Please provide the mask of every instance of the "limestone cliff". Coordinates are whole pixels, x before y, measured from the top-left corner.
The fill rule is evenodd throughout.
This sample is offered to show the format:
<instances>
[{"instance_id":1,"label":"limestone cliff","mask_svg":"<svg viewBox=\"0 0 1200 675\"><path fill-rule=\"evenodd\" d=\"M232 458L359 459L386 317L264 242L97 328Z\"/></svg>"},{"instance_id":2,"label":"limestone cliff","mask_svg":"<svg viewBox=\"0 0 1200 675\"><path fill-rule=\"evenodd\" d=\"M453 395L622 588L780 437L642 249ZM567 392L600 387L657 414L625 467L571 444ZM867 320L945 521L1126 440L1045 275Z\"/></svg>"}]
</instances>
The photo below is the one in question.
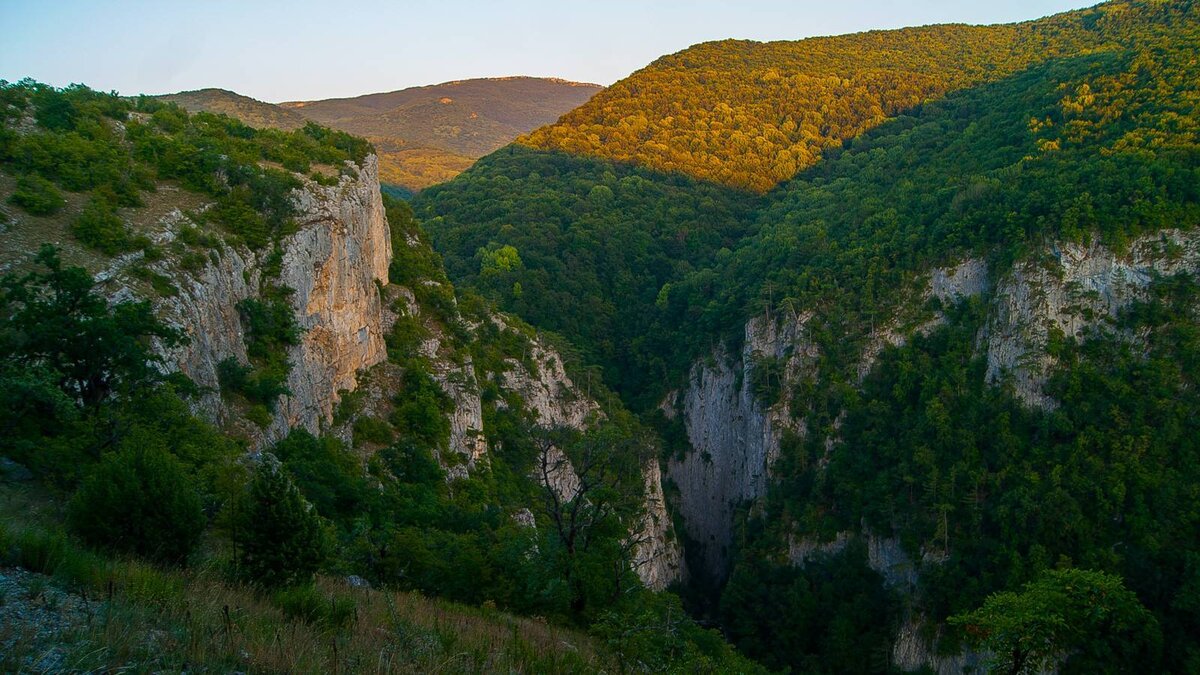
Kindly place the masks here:
<instances>
[{"instance_id":1,"label":"limestone cliff","mask_svg":"<svg viewBox=\"0 0 1200 675\"><path fill-rule=\"evenodd\" d=\"M450 432L440 459L449 481L465 478L487 464L489 455L485 413L488 406L505 407L507 394L516 395L534 423L544 428L565 427L581 431L603 414L601 407L586 389L572 380L559 353L537 335L522 328L503 315L489 313L477 324L463 316L453 303L436 307L417 298L445 290L437 279L421 279L412 284L420 290L396 285L385 288L382 328L386 334L401 320L422 333L416 353L451 404L446 414ZM680 577L682 555L674 537L666 507L657 460L643 466L645 512L640 521L629 528L636 572L647 587L660 590ZM364 376L365 385L359 395L359 415L387 420L404 371L397 363L383 362L369 369ZM551 459L556 468L548 483L564 499L571 499L578 490L578 480L568 460L562 454ZM475 359L471 346L485 349L488 341L507 342L514 351L501 358ZM348 442L353 442L353 416L332 427L332 431ZM481 384L493 383L503 396L484 402ZM417 235L396 241L415 250L425 245ZM526 507L513 514L521 523L533 523L532 515Z\"/></svg>"},{"instance_id":2,"label":"limestone cliff","mask_svg":"<svg viewBox=\"0 0 1200 675\"><path fill-rule=\"evenodd\" d=\"M999 285L989 325L980 337L987 350L989 383L1010 379L1016 395L1028 404L1045 408L1053 407L1055 403L1042 392L1047 372L1054 361L1044 350L1052 330L1077 339L1093 328L1115 318L1118 312L1132 301L1145 298L1146 289L1154 276L1200 271L1200 230L1183 231L1172 229L1134 240L1126 254L1120 255L1094 241L1088 244L1060 243L1050 248L1041 260L1020 262Z\"/></svg>"},{"instance_id":3,"label":"limestone cliff","mask_svg":"<svg viewBox=\"0 0 1200 675\"><path fill-rule=\"evenodd\" d=\"M944 321L939 311L923 309L933 296L945 303L972 296L982 296L988 317L976 338L977 350L987 358L987 382L1008 387L1027 405L1049 408L1056 404L1042 389L1053 360L1045 348L1053 331L1080 338L1095 330L1110 330L1119 311L1145 294L1154 276L1200 271L1200 230L1168 230L1134 240L1123 254L1094 242L1083 244L1060 242L996 275L982 259L967 259L949 267L931 270L915 288L901 290L898 315L881 321L864 339L856 368L861 382L885 346L903 344L914 334L927 332ZM754 395L754 367L766 356L783 364L777 370L785 392L809 374L819 351L806 335L807 314L788 314L756 317L747 323L741 353L732 356L719 353L693 366L688 386L663 402L664 413L681 416L692 451L669 465L668 475L680 491L676 505L692 545L703 547L698 556L710 578L719 581L727 575L736 507L754 503L768 488L772 464L788 431L804 436L804 422L791 413L789 397L764 402ZM894 538L863 530L839 533L831 542L798 537L788 543L787 556L796 565L817 551L837 552L853 537L865 537L870 555L869 563L890 586L907 594L914 593L920 566L939 562L935 554L914 562ZM893 662L908 669L927 666L939 673L961 672L962 667L979 663L978 654L941 655L929 644L922 617L909 613L895 639Z\"/></svg>"},{"instance_id":4,"label":"limestone cliff","mask_svg":"<svg viewBox=\"0 0 1200 675\"><path fill-rule=\"evenodd\" d=\"M379 286L386 282L391 253L391 241L379 191L376 161L372 155L359 167L349 167L336 186L323 186L310 182L293 193L298 231L281 239L282 258L276 283L294 290L290 300L303 334L299 344L290 348L287 356L292 366L286 384L291 393L280 399L266 428L238 423L236 410L220 395L216 365L229 356L246 362L245 334L236 305L243 300L260 295L268 254L224 245L201 269L186 274L174 269L169 259L156 264L156 270L172 276L180 292L156 303L165 320L182 328L190 338L189 344L165 353L166 360L207 390L197 406L204 415L223 424L237 424L256 444L281 438L294 426L315 432L330 421L341 390L355 390L358 372L385 359ZM160 237L170 239L175 234L169 224Z\"/></svg>"}]
</instances>

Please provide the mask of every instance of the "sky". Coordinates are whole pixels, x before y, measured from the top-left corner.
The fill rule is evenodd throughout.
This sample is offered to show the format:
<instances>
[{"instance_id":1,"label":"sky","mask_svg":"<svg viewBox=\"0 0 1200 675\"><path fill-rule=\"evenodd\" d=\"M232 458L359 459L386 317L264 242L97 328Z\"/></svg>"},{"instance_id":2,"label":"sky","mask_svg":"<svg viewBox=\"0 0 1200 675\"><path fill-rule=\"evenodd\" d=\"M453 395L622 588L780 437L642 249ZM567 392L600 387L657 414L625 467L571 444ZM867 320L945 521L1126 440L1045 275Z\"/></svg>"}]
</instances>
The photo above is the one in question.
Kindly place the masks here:
<instances>
[{"instance_id":1,"label":"sky","mask_svg":"<svg viewBox=\"0 0 1200 675\"><path fill-rule=\"evenodd\" d=\"M406 0L290 0L0 0L0 79L14 81L27 76L57 86L81 82L98 90L155 94L217 86L270 102L350 96L476 77L527 75L611 84L658 57L703 41L728 38L775 40L949 22L981 24L1019 21L1095 4L1095 0L994 0L986 3L957 0L589 0L426 0L420 3Z\"/></svg>"}]
</instances>

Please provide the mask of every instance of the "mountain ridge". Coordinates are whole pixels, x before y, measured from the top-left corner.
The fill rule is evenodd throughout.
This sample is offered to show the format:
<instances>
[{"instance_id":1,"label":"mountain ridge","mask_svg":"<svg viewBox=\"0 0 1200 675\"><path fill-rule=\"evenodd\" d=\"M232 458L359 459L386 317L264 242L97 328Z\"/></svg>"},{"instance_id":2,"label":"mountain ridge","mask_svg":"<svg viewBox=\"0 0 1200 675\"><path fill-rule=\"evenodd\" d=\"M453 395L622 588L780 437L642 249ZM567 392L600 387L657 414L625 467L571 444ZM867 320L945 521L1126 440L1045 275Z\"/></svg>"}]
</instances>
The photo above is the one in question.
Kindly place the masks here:
<instances>
[{"instance_id":1,"label":"mountain ridge","mask_svg":"<svg viewBox=\"0 0 1200 675\"><path fill-rule=\"evenodd\" d=\"M449 179L469 167L475 159L495 150L527 132L553 121L603 88L598 85L561 79L524 76L510 76L458 80L391 91L328 99L269 103L216 87L160 96L164 100L174 101L190 111L205 111L229 114L252 126L294 130L311 121L368 138L378 149L382 182L413 192Z\"/></svg>"}]
</instances>

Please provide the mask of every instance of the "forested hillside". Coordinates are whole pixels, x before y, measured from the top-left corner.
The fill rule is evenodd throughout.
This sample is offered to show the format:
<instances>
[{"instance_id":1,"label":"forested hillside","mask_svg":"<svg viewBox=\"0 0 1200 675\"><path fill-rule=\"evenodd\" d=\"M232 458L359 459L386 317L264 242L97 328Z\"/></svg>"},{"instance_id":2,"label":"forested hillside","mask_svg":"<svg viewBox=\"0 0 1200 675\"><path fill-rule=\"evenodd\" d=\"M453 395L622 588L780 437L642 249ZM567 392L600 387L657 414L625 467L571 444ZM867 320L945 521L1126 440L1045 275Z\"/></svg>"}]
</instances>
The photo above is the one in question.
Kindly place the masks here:
<instances>
[{"instance_id":1,"label":"forested hillside","mask_svg":"<svg viewBox=\"0 0 1200 675\"><path fill-rule=\"evenodd\" d=\"M973 645L1025 663L1034 656L1008 649L995 630L1022 605L1074 609L1060 582L1128 587L1137 598L1092 633L1054 634L1043 662L1077 673L1102 668L1189 671L1200 667L1200 615L1196 611L1200 431L1190 413L1198 368L1195 229L1200 219L1200 17L1193 2L1119 1L1024 24L987 27L930 27L788 43L709 43L666 57L614 86L563 120L486 159L451 183L427 191L414 203L455 280L471 285L539 326L565 333L630 405L658 421L678 455L672 462L684 524L718 516L689 511L692 465L734 466L708 453L743 452L750 440L699 450L726 400L742 400L769 446L762 490L733 511L727 569L704 570L706 541L686 541L696 592L736 644L771 666L833 673L925 665L946 672L984 658L963 648ZM721 380L721 361L735 361L736 376ZM970 277L969 292L943 290ZM1139 603L1155 618L1136 621Z\"/></svg>"},{"instance_id":2,"label":"forested hillside","mask_svg":"<svg viewBox=\"0 0 1200 675\"><path fill-rule=\"evenodd\" d=\"M678 573L678 556L662 502L656 439L588 370L556 349L557 340L497 311L478 295L457 292L404 202L381 200L370 143L311 123L295 131L257 130L222 114L194 113L152 98L127 99L77 86L61 90L26 80L0 87L0 243L0 475L5 523L0 538L5 593L21 591L21 606L5 616L1 662L6 669L177 669L407 672L432 665L458 671L758 670L717 635L690 619L666 587ZM84 621L85 612L105 613L105 623Z\"/></svg>"},{"instance_id":3,"label":"forested hillside","mask_svg":"<svg viewBox=\"0 0 1200 675\"><path fill-rule=\"evenodd\" d=\"M1097 13L1077 12L1028 23L986 27L946 25L787 42L724 41L701 44L660 59L608 89L555 124L538 130L520 141L532 147L633 162L662 171L683 173L729 186L763 192L817 162L826 151L901 112L954 90L1002 78L1044 60L1107 48L1113 35Z\"/></svg>"}]
</instances>

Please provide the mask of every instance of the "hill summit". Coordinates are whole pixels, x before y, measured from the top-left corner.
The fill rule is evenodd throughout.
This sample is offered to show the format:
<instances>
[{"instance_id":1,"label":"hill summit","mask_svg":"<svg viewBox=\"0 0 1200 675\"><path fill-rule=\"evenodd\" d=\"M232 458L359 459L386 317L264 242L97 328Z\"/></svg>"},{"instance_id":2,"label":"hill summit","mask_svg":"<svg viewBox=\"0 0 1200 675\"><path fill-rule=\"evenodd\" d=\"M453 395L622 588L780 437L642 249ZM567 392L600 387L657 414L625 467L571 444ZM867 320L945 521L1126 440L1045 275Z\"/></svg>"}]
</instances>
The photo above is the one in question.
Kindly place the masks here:
<instances>
[{"instance_id":1,"label":"hill summit","mask_svg":"<svg viewBox=\"0 0 1200 675\"><path fill-rule=\"evenodd\" d=\"M602 87L560 79L516 76L460 80L356 97L269 104L224 89L205 89L162 96L192 112L204 111L228 114L251 126L294 130L311 121L368 138L379 150L381 182L413 192L450 179L467 169L475 160L544 125L553 123L563 114L589 100Z\"/></svg>"}]
</instances>

